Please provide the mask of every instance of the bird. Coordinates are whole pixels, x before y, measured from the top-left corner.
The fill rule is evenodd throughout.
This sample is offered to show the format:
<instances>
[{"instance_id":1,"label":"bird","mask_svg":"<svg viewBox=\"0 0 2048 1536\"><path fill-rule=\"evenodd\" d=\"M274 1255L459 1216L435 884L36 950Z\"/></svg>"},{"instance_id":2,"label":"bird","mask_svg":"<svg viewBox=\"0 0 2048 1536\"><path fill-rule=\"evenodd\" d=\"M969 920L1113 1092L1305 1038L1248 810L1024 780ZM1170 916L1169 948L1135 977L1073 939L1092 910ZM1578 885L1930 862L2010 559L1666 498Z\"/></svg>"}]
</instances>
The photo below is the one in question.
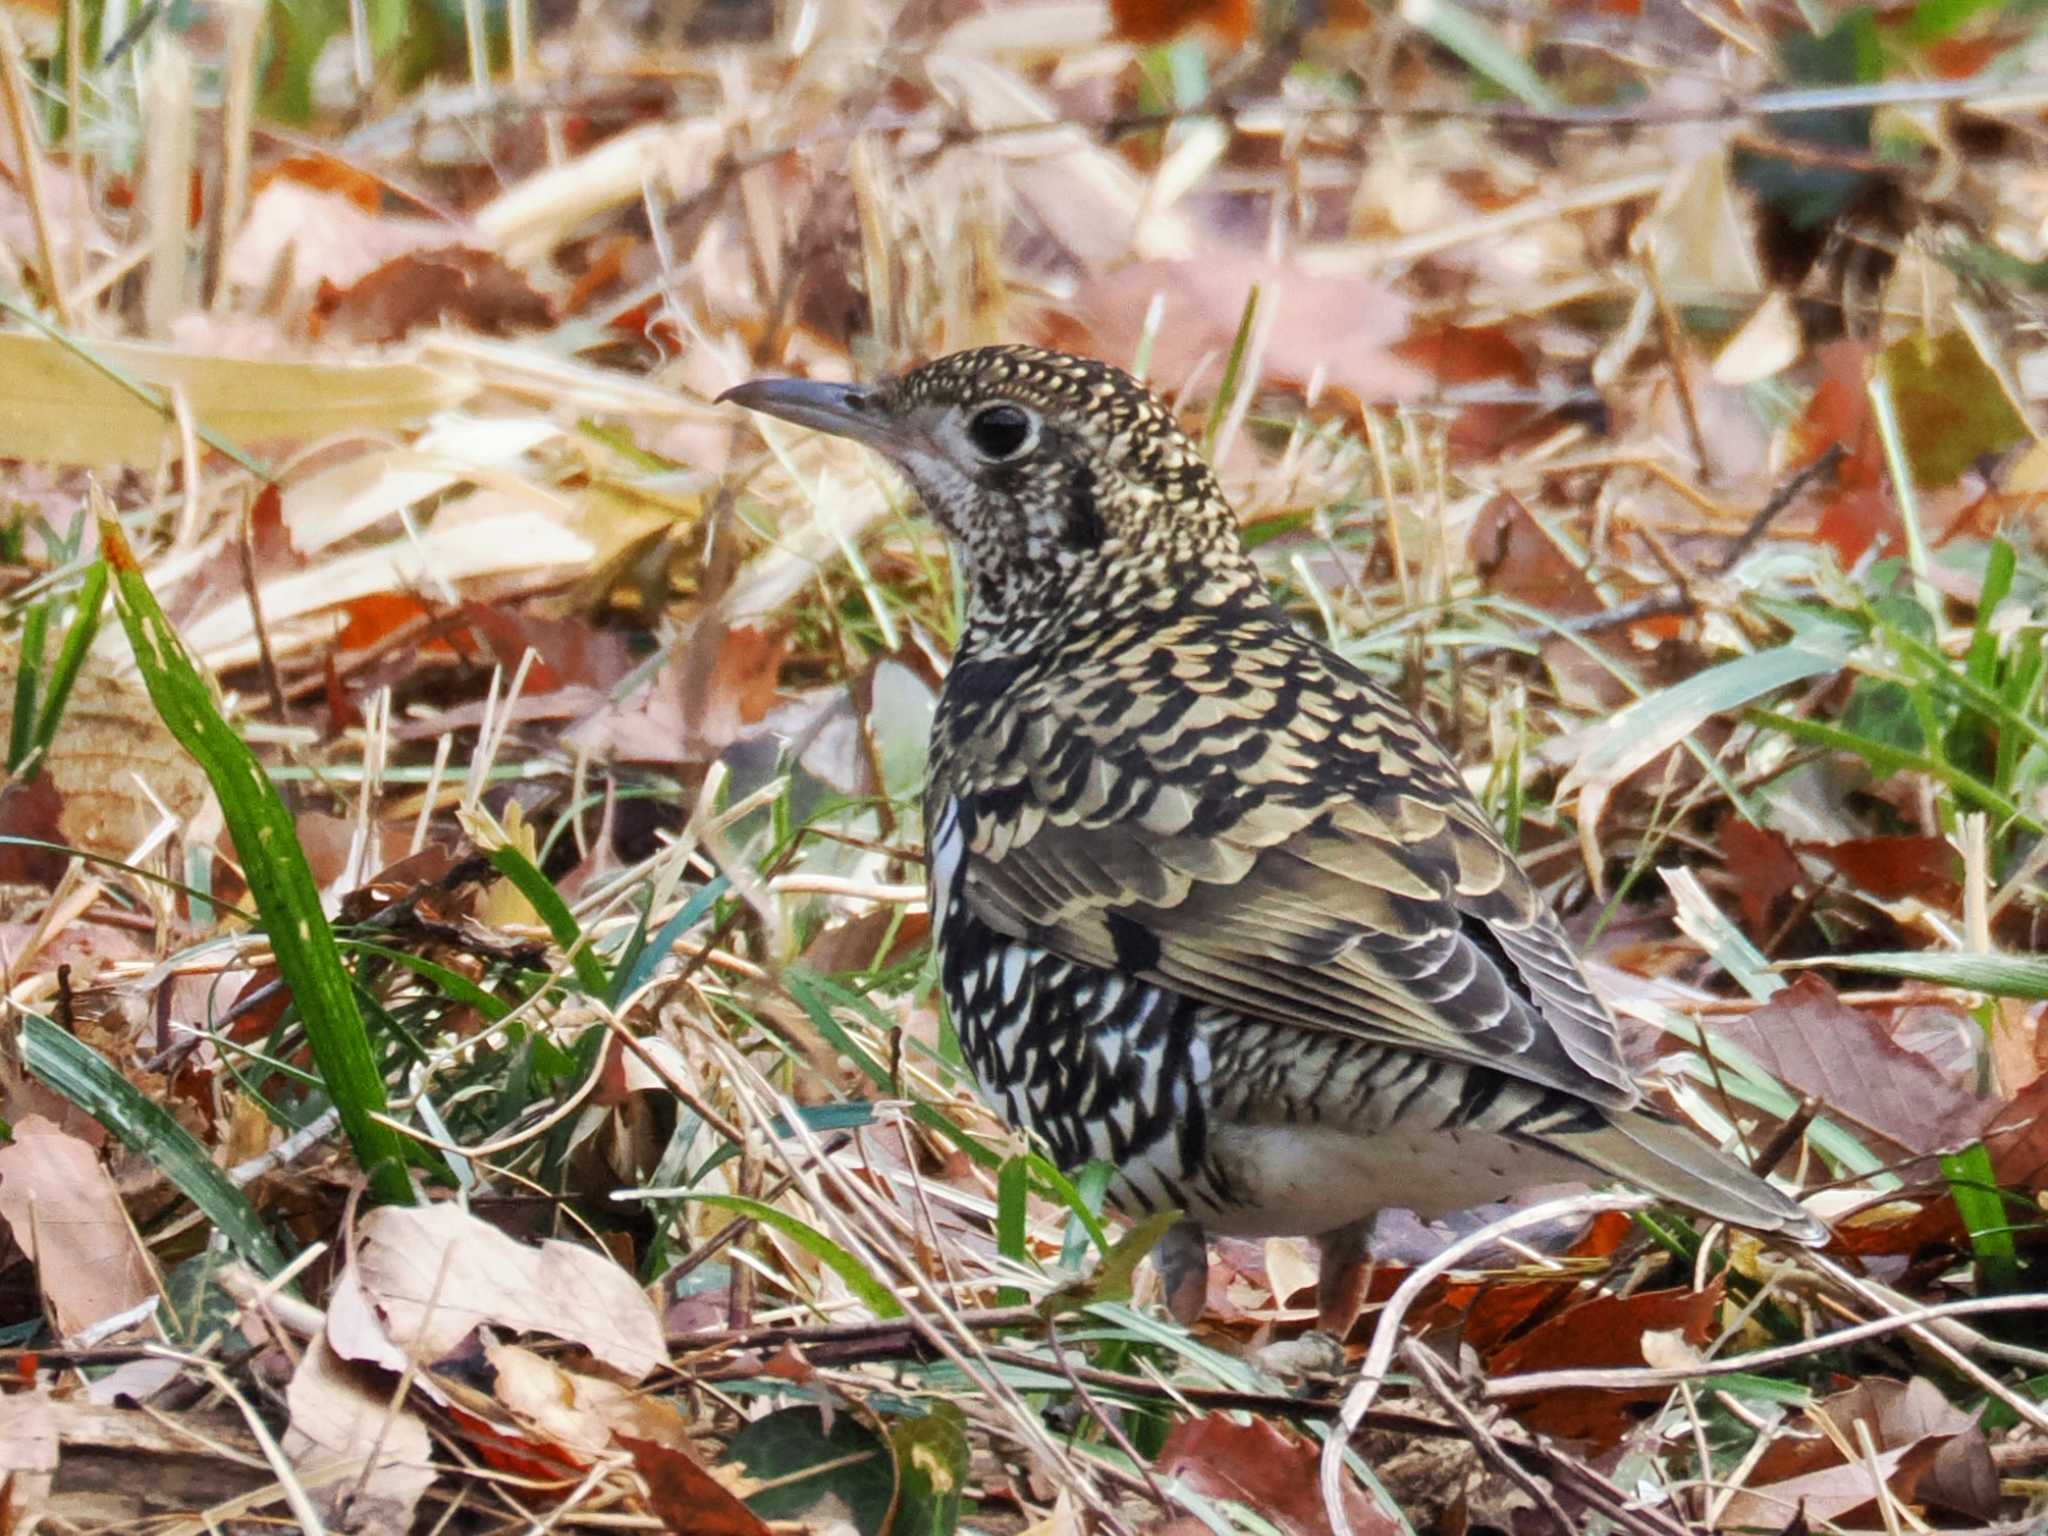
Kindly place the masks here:
<instances>
[{"instance_id":1,"label":"bird","mask_svg":"<svg viewBox=\"0 0 2048 1536\"><path fill-rule=\"evenodd\" d=\"M956 352L868 384L765 378L730 388L720 400L865 445L893 465L946 537L963 597L963 625L934 709L924 802L930 911L940 985L963 1056L990 1102L1070 1171L1098 1158L1111 1164L1110 1201L1129 1217L1178 1212L1152 1251L1169 1312L1191 1326L1205 1310L1211 1235L1318 1239L1317 1326L1341 1339L1363 1301L1372 1221L1390 1205L1433 1218L1561 1180L1614 1179L1707 1217L1804 1246L1824 1243L1827 1229L1786 1193L1646 1102L1560 922L1430 731L1394 693L1294 624L1269 588L1212 469L1165 405L1125 371L1092 359L1011 343Z\"/></svg>"}]
</instances>

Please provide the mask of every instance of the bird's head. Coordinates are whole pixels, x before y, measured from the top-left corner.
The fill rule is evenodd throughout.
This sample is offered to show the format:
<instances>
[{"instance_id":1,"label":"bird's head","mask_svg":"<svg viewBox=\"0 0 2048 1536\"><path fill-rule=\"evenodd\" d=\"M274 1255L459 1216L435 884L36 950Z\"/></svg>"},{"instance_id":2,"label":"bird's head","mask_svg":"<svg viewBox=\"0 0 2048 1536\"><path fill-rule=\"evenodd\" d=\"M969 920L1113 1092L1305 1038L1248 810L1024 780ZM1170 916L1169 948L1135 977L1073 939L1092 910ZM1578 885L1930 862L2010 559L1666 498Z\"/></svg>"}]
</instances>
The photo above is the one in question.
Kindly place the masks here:
<instances>
[{"instance_id":1,"label":"bird's head","mask_svg":"<svg viewBox=\"0 0 2048 1536\"><path fill-rule=\"evenodd\" d=\"M1014 625L1078 603L1096 605L1225 597L1258 585L1231 512L1208 465L1165 407L1128 374L1105 363L1013 344L958 352L874 384L846 385L790 379L755 380L728 391L721 399L862 443L891 460L947 535L965 572L972 621Z\"/></svg>"}]
</instances>

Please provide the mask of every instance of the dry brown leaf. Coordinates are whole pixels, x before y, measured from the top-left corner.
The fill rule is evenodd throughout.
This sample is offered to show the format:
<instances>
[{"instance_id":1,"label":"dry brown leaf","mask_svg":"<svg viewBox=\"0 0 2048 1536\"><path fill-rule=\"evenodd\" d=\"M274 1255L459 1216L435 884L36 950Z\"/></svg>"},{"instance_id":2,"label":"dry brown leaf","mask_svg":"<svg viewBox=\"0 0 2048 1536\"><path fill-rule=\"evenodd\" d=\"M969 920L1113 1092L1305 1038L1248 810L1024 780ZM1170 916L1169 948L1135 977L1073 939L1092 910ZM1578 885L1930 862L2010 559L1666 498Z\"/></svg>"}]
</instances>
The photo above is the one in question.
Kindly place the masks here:
<instances>
[{"instance_id":1,"label":"dry brown leaf","mask_svg":"<svg viewBox=\"0 0 2048 1536\"><path fill-rule=\"evenodd\" d=\"M696 1536L769 1536L770 1528L691 1454L677 1446L620 1434L616 1441L633 1455L636 1468L649 1487L648 1504L669 1530Z\"/></svg>"},{"instance_id":2,"label":"dry brown leaf","mask_svg":"<svg viewBox=\"0 0 2048 1536\"><path fill-rule=\"evenodd\" d=\"M1818 1436L1782 1436L1775 1440L1753 1470L1751 1486L1727 1510L1723 1520L1730 1529L1756 1523L1774 1525L1768 1511L1804 1503L1810 1516L1856 1525L1880 1524L1875 1508L1876 1490L1868 1463L1843 1459L1841 1446L1859 1447L1858 1424L1867 1427L1888 1487L1905 1504L1933 1505L1982 1523L1994 1519L2000 1503L1998 1476L1987 1444L1973 1417L1949 1402L1932 1382L1917 1376L1908 1382L1871 1377L1812 1405L1809 1415L1827 1420L1834 1433Z\"/></svg>"},{"instance_id":3,"label":"dry brown leaf","mask_svg":"<svg viewBox=\"0 0 2048 1536\"><path fill-rule=\"evenodd\" d=\"M1289 1536L1328 1536L1332 1528L1318 1488L1316 1445L1263 1419L1241 1424L1218 1412L1176 1423L1154 1463L1155 1473L1175 1479L1199 1494L1242 1502ZM1344 1485L1345 1511L1356 1536L1390 1536L1400 1528L1362 1489L1348 1479Z\"/></svg>"},{"instance_id":4,"label":"dry brown leaf","mask_svg":"<svg viewBox=\"0 0 2048 1536\"><path fill-rule=\"evenodd\" d=\"M459 232L442 220L394 216L365 209L355 195L314 187L296 179L280 177L270 180L256 195L224 262L223 276L231 286L253 293L272 293L285 283L308 293L324 283L346 288L381 266L411 252L447 243Z\"/></svg>"},{"instance_id":5,"label":"dry brown leaf","mask_svg":"<svg viewBox=\"0 0 2048 1536\"><path fill-rule=\"evenodd\" d=\"M1941 1071L1928 1058L1903 1046L1874 1014L1842 1003L1827 982L1808 972L1757 1009L1717 1021L1715 1033L1748 1053L1795 1093L1816 1095L1825 1114L1851 1125L1881 1146L1920 1156L1953 1149L1974 1139L1998 1110L1997 1102L1979 1097L1965 1079Z\"/></svg>"},{"instance_id":6,"label":"dry brown leaf","mask_svg":"<svg viewBox=\"0 0 2048 1536\"><path fill-rule=\"evenodd\" d=\"M430 1362L451 1354L474 1329L484 1324L571 1340L635 1381L668 1358L657 1312L630 1274L606 1256L560 1240L525 1246L449 1203L413 1208L382 1207L370 1213L362 1222L357 1263L357 1282L380 1316L393 1344L414 1359Z\"/></svg>"},{"instance_id":7,"label":"dry brown leaf","mask_svg":"<svg viewBox=\"0 0 2048 1536\"><path fill-rule=\"evenodd\" d=\"M494 1372L493 1396L531 1437L565 1450L573 1460L586 1463L608 1449L620 1434L675 1448L688 1448L687 1424L671 1403L607 1380L568 1370L521 1346L493 1344L483 1352Z\"/></svg>"},{"instance_id":8,"label":"dry brown leaf","mask_svg":"<svg viewBox=\"0 0 2048 1536\"><path fill-rule=\"evenodd\" d=\"M310 317L315 335L329 343L391 345L425 326L454 324L486 335L501 336L552 326L555 318L552 303L496 254L449 246L409 253L374 269L348 287L323 282Z\"/></svg>"},{"instance_id":9,"label":"dry brown leaf","mask_svg":"<svg viewBox=\"0 0 2048 1536\"><path fill-rule=\"evenodd\" d=\"M33 1114L13 1127L13 1139L0 1149L0 1213L21 1248L36 1265L38 1287L49 1303L53 1328L62 1340L76 1339L109 1318L130 1313L159 1294L154 1272L140 1249L116 1188L92 1146Z\"/></svg>"},{"instance_id":10,"label":"dry brown leaf","mask_svg":"<svg viewBox=\"0 0 2048 1536\"><path fill-rule=\"evenodd\" d=\"M290 1419L281 1446L323 1514L338 1528L369 1536L402 1536L411 1530L416 1507L438 1475L432 1464L433 1443L424 1419L410 1409L393 1403L392 1380L382 1373L340 1358L324 1337L314 1337L299 1362L285 1393Z\"/></svg>"},{"instance_id":11,"label":"dry brown leaf","mask_svg":"<svg viewBox=\"0 0 2048 1536\"><path fill-rule=\"evenodd\" d=\"M115 676L105 658L89 655L41 768L57 798L53 826L63 842L84 851L126 859L161 819L158 804L188 825L213 803L205 774L175 740L141 687ZM18 654L11 646L0 651L0 737L12 729Z\"/></svg>"},{"instance_id":12,"label":"dry brown leaf","mask_svg":"<svg viewBox=\"0 0 2048 1536\"><path fill-rule=\"evenodd\" d=\"M1487 1371L1501 1376L1536 1370L1634 1366L1643 1363L1645 1334L1663 1331L1694 1347L1703 1346L1711 1335L1723 1293L1719 1279L1705 1289L1673 1288L1621 1296L1592 1296L1542 1321L1486 1358ZM1514 1406L1516 1417L1536 1431L1604 1446L1616 1443L1636 1423L1630 1408L1663 1397L1662 1388L1640 1393L1566 1388Z\"/></svg>"}]
</instances>

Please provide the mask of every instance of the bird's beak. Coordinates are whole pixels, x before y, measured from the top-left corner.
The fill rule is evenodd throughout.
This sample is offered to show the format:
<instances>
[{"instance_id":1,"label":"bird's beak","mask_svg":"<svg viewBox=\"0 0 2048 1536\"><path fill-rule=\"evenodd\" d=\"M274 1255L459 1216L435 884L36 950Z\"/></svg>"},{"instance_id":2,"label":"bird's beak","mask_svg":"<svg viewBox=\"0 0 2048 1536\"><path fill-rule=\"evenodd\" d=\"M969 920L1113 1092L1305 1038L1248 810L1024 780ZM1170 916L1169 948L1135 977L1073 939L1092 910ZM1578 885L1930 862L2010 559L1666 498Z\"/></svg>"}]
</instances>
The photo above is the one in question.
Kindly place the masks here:
<instances>
[{"instance_id":1,"label":"bird's beak","mask_svg":"<svg viewBox=\"0 0 2048 1536\"><path fill-rule=\"evenodd\" d=\"M887 453L895 446L892 421L877 407L875 394L859 386L788 378L772 378L743 383L719 395L718 403L734 403L790 422L849 439Z\"/></svg>"}]
</instances>

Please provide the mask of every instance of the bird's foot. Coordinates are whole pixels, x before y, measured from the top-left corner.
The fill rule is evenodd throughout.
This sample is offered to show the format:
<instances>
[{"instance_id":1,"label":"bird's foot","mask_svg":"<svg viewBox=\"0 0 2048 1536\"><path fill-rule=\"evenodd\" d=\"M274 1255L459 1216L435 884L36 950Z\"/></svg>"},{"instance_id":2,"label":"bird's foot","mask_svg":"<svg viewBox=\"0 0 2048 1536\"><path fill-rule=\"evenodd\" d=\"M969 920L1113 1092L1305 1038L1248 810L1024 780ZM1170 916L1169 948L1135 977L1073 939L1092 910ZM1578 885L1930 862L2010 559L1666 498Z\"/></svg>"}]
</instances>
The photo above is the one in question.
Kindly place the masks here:
<instances>
[{"instance_id":1,"label":"bird's foot","mask_svg":"<svg viewBox=\"0 0 2048 1536\"><path fill-rule=\"evenodd\" d=\"M1319 1239L1320 1258L1317 1288L1318 1330L1341 1342L1348 1335L1364 1300L1370 1274L1368 1243L1372 1223L1370 1218L1324 1233Z\"/></svg>"},{"instance_id":2,"label":"bird's foot","mask_svg":"<svg viewBox=\"0 0 2048 1536\"><path fill-rule=\"evenodd\" d=\"M1198 1321L1206 1307L1208 1267L1206 1236L1198 1225L1183 1220L1167 1230L1155 1246L1152 1257L1162 1283L1169 1312L1181 1325L1191 1327Z\"/></svg>"}]
</instances>

